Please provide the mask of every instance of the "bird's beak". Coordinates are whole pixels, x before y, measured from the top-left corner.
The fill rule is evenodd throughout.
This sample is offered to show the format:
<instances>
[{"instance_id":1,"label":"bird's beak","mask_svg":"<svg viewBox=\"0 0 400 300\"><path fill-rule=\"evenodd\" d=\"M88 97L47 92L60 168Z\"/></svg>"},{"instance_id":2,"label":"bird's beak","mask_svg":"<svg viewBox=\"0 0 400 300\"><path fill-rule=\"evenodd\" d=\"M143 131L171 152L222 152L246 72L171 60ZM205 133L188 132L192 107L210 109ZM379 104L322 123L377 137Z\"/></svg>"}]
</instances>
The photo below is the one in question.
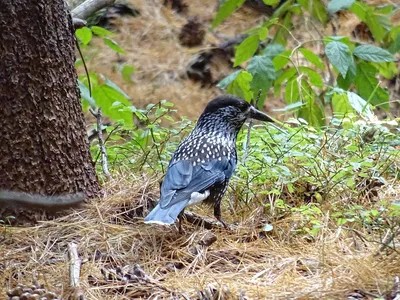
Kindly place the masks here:
<instances>
[{"instance_id":1,"label":"bird's beak","mask_svg":"<svg viewBox=\"0 0 400 300\"><path fill-rule=\"evenodd\" d=\"M250 118L258 120L267 122L271 122L274 123L274 120L269 117L269 116L258 110L252 106L250 107L249 118Z\"/></svg>"}]
</instances>

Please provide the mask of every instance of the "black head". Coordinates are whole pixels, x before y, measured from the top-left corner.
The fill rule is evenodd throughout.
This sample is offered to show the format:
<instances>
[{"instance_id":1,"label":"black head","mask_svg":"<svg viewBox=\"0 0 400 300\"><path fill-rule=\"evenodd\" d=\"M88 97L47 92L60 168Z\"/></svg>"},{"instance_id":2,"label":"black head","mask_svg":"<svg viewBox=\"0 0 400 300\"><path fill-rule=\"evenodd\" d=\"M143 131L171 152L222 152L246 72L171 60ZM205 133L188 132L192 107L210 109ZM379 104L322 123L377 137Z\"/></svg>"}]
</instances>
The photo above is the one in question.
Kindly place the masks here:
<instances>
[{"instance_id":1,"label":"black head","mask_svg":"<svg viewBox=\"0 0 400 300\"><path fill-rule=\"evenodd\" d=\"M247 102L240 98L232 95L223 95L217 97L208 103L202 115L211 115L215 114L216 116L224 118L227 122L238 122L243 123L245 120L250 118L270 122L274 122L270 117L258 110L252 106Z\"/></svg>"}]
</instances>

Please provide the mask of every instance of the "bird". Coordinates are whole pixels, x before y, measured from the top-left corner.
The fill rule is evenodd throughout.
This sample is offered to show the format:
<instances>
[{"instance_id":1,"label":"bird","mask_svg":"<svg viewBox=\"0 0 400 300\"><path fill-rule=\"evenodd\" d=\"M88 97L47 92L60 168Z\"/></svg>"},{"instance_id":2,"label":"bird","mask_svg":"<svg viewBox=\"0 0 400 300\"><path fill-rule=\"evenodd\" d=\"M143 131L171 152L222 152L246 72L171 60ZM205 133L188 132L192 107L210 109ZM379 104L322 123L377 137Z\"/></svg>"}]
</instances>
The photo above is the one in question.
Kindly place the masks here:
<instances>
[{"instance_id":1,"label":"bird","mask_svg":"<svg viewBox=\"0 0 400 300\"><path fill-rule=\"evenodd\" d=\"M275 122L270 117L257 109L244 100L236 96L227 94L218 96L209 102L200 116L193 130L181 142L174 153L170 161L160 189L160 198L157 204L145 218L144 223L151 224L172 225L179 216L179 222L185 208L189 206L204 202L214 206L214 217L228 229L228 227L221 217L221 201L237 165L236 139L241 128L247 119L254 119L267 122ZM178 227L181 231L181 221Z\"/></svg>"}]
</instances>

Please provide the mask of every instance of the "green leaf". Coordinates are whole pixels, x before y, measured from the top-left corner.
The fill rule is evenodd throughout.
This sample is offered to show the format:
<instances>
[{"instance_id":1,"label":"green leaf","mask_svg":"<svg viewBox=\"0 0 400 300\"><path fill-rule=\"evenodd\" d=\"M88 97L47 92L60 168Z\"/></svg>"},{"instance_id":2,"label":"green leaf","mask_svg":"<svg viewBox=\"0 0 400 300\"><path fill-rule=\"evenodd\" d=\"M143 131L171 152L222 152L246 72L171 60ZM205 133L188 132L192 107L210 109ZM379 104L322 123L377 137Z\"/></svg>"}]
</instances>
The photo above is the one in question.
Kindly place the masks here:
<instances>
[{"instance_id":1,"label":"green leaf","mask_svg":"<svg viewBox=\"0 0 400 300\"><path fill-rule=\"evenodd\" d=\"M262 28L259 28L258 32L259 40L265 40L268 36L269 31L268 28L264 27L260 27Z\"/></svg>"},{"instance_id":2,"label":"green leaf","mask_svg":"<svg viewBox=\"0 0 400 300\"><path fill-rule=\"evenodd\" d=\"M227 88L227 93L236 95L243 98L247 101L250 102L253 97L253 93L252 93L250 84L252 80L252 76L249 72L243 71L241 71L237 76L229 85Z\"/></svg>"},{"instance_id":3,"label":"green leaf","mask_svg":"<svg viewBox=\"0 0 400 300\"><path fill-rule=\"evenodd\" d=\"M374 115L368 103L358 95L356 93L348 91L347 94L349 102L353 109L359 113L361 115L366 117L370 120L374 119Z\"/></svg>"},{"instance_id":4,"label":"green leaf","mask_svg":"<svg viewBox=\"0 0 400 300\"><path fill-rule=\"evenodd\" d=\"M355 74L351 72L347 72L346 76L344 79L341 74L338 75L337 82L338 86L344 90L345 90L349 89L351 85L354 81L355 77Z\"/></svg>"},{"instance_id":5,"label":"green leaf","mask_svg":"<svg viewBox=\"0 0 400 300\"><path fill-rule=\"evenodd\" d=\"M325 125L324 117L324 113L321 107L315 102L315 98L312 96L308 96L308 95L303 97L303 103L305 103L305 105L300 108L297 113L297 117L305 119L308 123L308 124L317 128L321 127Z\"/></svg>"},{"instance_id":6,"label":"green leaf","mask_svg":"<svg viewBox=\"0 0 400 300\"><path fill-rule=\"evenodd\" d=\"M386 62L384 63L369 63L372 65L377 69L379 73L387 79L391 79L400 73L397 67L395 62Z\"/></svg>"},{"instance_id":7,"label":"green leaf","mask_svg":"<svg viewBox=\"0 0 400 300\"><path fill-rule=\"evenodd\" d=\"M122 54L126 53L125 52L115 41L109 38L103 38L104 41L107 46L116 52Z\"/></svg>"},{"instance_id":8,"label":"green leaf","mask_svg":"<svg viewBox=\"0 0 400 300\"><path fill-rule=\"evenodd\" d=\"M275 109L273 109L273 111L282 112L291 111L295 111L299 108L305 105L303 102L299 101L288 105L283 108Z\"/></svg>"},{"instance_id":9,"label":"green leaf","mask_svg":"<svg viewBox=\"0 0 400 300\"><path fill-rule=\"evenodd\" d=\"M238 70L229 75L220 81L217 85L217 87L221 89L225 89L229 84L235 80L238 75L242 72L242 70Z\"/></svg>"},{"instance_id":10,"label":"green leaf","mask_svg":"<svg viewBox=\"0 0 400 300\"><path fill-rule=\"evenodd\" d=\"M285 49L282 45L278 44L270 44L263 50L262 55L265 56L270 57L268 58L273 59L284 51L285 51Z\"/></svg>"},{"instance_id":11,"label":"green leaf","mask_svg":"<svg viewBox=\"0 0 400 300\"><path fill-rule=\"evenodd\" d=\"M132 82L132 78L131 78L133 73L135 72L136 68L134 66L127 64L125 64L122 68L121 73L123 78L126 82L130 83Z\"/></svg>"},{"instance_id":12,"label":"green leaf","mask_svg":"<svg viewBox=\"0 0 400 300\"><path fill-rule=\"evenodd\" d=\"M315 53L308 49L304 48L300 48L299 50L306 59L317 67L324 69L324 65L322 60L320 56L316 55Z\"/></svg>"},{"instance_id":13,"label":"green leaf","mask_svg":"<svg viewBox=\"0 0 400 300\"><path fill-rule=\"evenodd\" d=\"M395 58L391 53L386 50L376 46L370 45L363 45L356 47L353 53L356 56L362 59L367 61L378 62L390 62L395 60Z\"/></svg>"},{"instance_id":14,"label":"green leaf","mask_svg":"<svg viewBox=\"0 0 400 300\"><path fill-rule=\"evenodd\" d=\"M235 67L244 62L254 55L258 48L259 43L259 39L257 35L254 35L247 37L240 45L236 47L236 51L235 58L234 67Z\"/></svg>"},{"instance_id":15,"label":"green leaf","mask_svg":"<svg viewBox=\"0 0 400 300\"><path fill-rule=\"evenodd\" d=\"M281 89L281 85L287 80L289 81L294 76L297 74L297 71L295 67L290 67L292 68L288 68L283 71L274 82L274 84L275 96L276 94L277 96Z\"/></svg>"},{"instance_id":16,"label":"green leaf","mask_svg":"<svg viewBox=\"0 0 400 300\"><path fill-rule=\"evenodd\" d=\"M264 4L266 4L266 5L274 7L279 4L280 0L263 0Z\"/></svg>"},{"instance_id":17,"label":"green leaf","mask_svg":"<svg viewBox=\"0 0 400 300\"><path fill-rule=\"evenodd\" d=\"M327 8L329 13L333 14L340 10L349 8L354 2L356 0L332 0L328 5L328 7Z\"/></svg>"},{"instance_id":18,"label":"green leaf","mask_svg":"<svg viewBox=\"0 0 400 300\"><path fill-rule=\"evenodd\" d=\"M400 31L397 35L397 36L394 40L392 44L389 48L389 52L393 54L400 51Z\"/></svg>"},{"instance_id":19,"label":"green leaf","mask_svg":"<svg viewBox=\"0 0 400 300\"><path fill-rule=\"evenodd\" d=\"M311 13L311 15L325 25L328 21L328 17L327 12L325 6L322 2L321 0L297 0L297 2L309 12Z\"/></svg>"},{"instance_id":20,"label":"green leaf","mask_svg":"<svg viewBox=\"0 0 400 300\"><path fill-rule=\"evenodd\" d=\"M132 113L122 108L131 106L130 101L122 94L111 86L106 84L96 86L93 90L93 97L97 105L102 108L104 115L115 121L119 121L121 120L127 125L132 125L133 123Z\"/></svg>"},{"instance_id":21,"label":"green leaf","mask_svg":"<svg viewBox=\"0 0 400 300\"><path fill-rule=\"evenodd\" d=\"M246 1L244 0L226 0L218 10L217 14L212 24L212 29L213 29L220 24L224 20L228 17L238 8Z\"/></svg>"},{"instance_id":22,"label":"green leaf","mask_svg":"<svg viewBox=\"0 0 400 300\"><path fill-rule=\"evenodd\" d=\"M315 86L319 88L322 88L323 86L323 81L321 75L315 71L307 67L300 66L299 69L299 70L307 75L310 80L310 83Z\"/></svg>"},{"instance_id":23,"label":"green leaf","mask_svg":"<svg viewBox=\"0 0 400 300\"><path fill-rule=\"evenodd\" d=\"M292 104L296 102L300 101L300 93L299 84L297 78L294 78L287 83L285 91L285 100L287 104Z\"/></svg>"},{"instance_id":24,"label":"green leaf","mask_svg":"<svg viewBox=\"0 0 400 300\"><path fill-rule=\"evenodd\" d=\"M284 15L283 20L281 18L279 24L282 26L279 26L277 32L276 32L274 37L272 43L276 44L280 44L284 46L286 46L287 42L287 37L288 39L289 34L288 30L291 30L292 24L292 18L293 14L292 12L288 12ZM293 1L286 1L286 3L290 3ZM284 7L285 4L280 7Z\"/></svg>"},{"instance_id":25,"label":"green leaf","mask_svg":"<svg viewBox=\"0 0 400 300\"><path fill-rule=\"evenodd\" d=\"M337 41L331 41L326 44L325 51L328 58L332 65L337 68L343 77L345 77L348 70L352 62L351 56L350 55L350 51L349 47L345 44L341 42Z\"/></svg>"},{"instance_id":26,"label":"green leaf","mask_svg":"<svg viewBox=\"0 0 400 300\"><path fill-rule=\"evenodd\" d=\"M377 71L373 66L365 62L362 62L357 65L357 75L354 82L358 93L363 99L369 99L369 103L373 104L375 106L379 106L387 110L390 108L388 103L389 97L389 93L378 86L379 83L376 77Z\"/></svg>"},{"instance_id":27,"label":"green leaf","mask_svg":"<svg viewBox=\"0 0 400 300\"><path fill-rule=\"evenodd\" d=\"M89 105L93 108L96 108L96 104L95 101L90 94L90 92L88 88L85 84L82 83L82 81L78 80L78 84L80 92L80 95L83 100L87 101Z\"/></svg>"},{"instance_id":28,"label":"green leaf","mask_svg":"<svg viewBox=\"0 0 400 300\"><path fill-rule=\"evenodd\" d=\"M100 37L111 36L115 35L114 34L114 33L104 28L97 26L92 26L91 29L94 34Z\"/></svg>"},{"instance_id":29,"label":"green leaf","mask_svg":"<svg viewBox=\"0 0 400 300\"><path fill-rule=\"evenodd\" d=\"M275 69L271 59L265 56L254 56L249 63L248 67L248 71L252 74L253 78L251 84L251 88L255 96L260 88L264 94L270 89L272 85L272 81L276 79ZM265 98L265 95L262 94L261 100Z\"/></svg>"},{"instance_id":30,"label":"green leaf","mask_svg":"<svg viewBox=\"0 0 400 300\"><path fill-rule=\"evenodd\" d=\"M76 30L75 33L77 37L81 42L82 44L87 45L92 39L92 32L88 27L84 27Z\"/></svg>"},{"instance_id":31,"label":"green leaf","mask_svg":"<svg viewBox=\"0 0 400 300\"><path fill-rule=\"evenodd\" d=\"M352 106L350 105L348 97L346 93L334 93L333 97L332 98L332 105L333 111L335 116L347 117L351 117L351 115L354 115L354 110Z\"/></svg>"},{"instance_id":32,"label":"green leaf","mask_svg":"<svg viewBox=\"0 0 400 300\"><path fill-rule=\"evenodd\" d=\"M368 25L368 27L371 32L374 39L377 43L380 43L383 39L386 33L386 29L381 25L378 14L377 16L371 8L366 11L365 20L364 22Z\"/></svg>"},{"instance_id":33,"label":"green leaf","mask_svg":"<svg viewBox=\"0 0 400 300\"><path fill-rule=\"evenodd\" d=\"M278 71L282 69L286 64L290 62L289 58L291 54L291 50L287 50L278 55L273 59L273 63L276 71Z\"/></svg>"}]
</instances>

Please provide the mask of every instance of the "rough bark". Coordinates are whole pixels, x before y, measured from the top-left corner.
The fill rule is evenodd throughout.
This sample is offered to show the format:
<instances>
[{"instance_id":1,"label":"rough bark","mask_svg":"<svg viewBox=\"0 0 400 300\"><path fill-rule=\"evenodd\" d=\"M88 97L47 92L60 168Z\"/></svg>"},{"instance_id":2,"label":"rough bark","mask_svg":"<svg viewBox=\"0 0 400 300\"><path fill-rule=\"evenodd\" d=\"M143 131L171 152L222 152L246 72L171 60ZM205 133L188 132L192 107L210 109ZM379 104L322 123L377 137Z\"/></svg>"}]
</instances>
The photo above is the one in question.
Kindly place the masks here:
<instances>
[{"instance_id":1,"label":"rough bark","mask_svg":"<svg viewBox=\"0 0 400 300\"><path fill-rule=\"evenodd\" d=\"M74 32L71 18L63 0L2 0L0 7L0 175L0 189L4 189L49 195L79 192L84 192L89 198L99 195L100 189L90 155L83 114L80 102L76 71L74 66L75 56Z\"/></svg>"}]
</instances>

